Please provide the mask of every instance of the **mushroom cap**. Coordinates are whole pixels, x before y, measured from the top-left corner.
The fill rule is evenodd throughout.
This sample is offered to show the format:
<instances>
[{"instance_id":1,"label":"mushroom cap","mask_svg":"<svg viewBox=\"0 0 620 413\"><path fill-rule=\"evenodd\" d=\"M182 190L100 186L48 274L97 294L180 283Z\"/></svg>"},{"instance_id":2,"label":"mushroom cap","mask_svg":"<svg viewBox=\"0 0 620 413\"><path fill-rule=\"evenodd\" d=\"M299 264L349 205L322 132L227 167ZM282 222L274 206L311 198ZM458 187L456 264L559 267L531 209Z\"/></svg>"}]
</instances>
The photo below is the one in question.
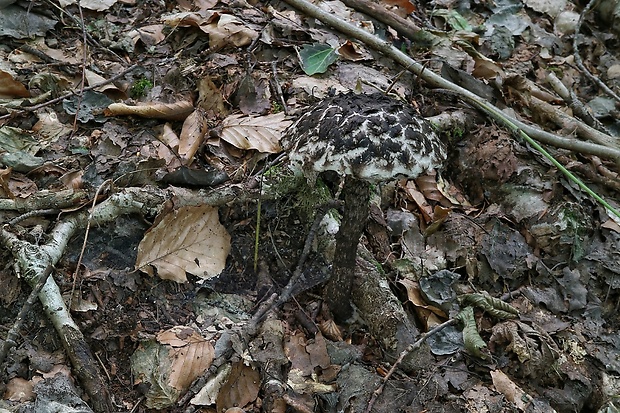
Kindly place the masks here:
<instances>
[{"instance_id":1,"label":"mushroom cap","mask_svg":"<svg viewBox=\"0 0 620 413\"><path fill-rule=\"evenodd\" d=\"M319 172L335 171L341 175L349 175L361 180L376 183L401 178L414 178L433 169L440 168L446 158L446 147L436 135L430 122L419 116L410 105L381 94L364 95L351 92L327 98L310 108L294 123L288 128L282 143L289 152L289 158L292 163L300 166L305 176L314 181Z\"/></svg>"}]
</instances>

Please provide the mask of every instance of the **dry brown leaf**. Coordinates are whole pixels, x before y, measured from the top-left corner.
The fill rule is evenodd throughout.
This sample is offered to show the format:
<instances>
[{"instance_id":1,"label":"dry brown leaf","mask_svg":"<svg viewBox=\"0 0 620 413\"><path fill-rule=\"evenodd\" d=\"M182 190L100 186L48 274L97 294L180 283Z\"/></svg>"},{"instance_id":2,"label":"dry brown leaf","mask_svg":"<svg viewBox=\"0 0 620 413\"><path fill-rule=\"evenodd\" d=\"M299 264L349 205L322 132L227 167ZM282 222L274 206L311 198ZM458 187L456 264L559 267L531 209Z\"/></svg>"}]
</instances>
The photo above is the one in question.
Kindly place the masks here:
<instances>
[{"instance_id":1,"label":"dry brown leaf","mask_svg":"<svg viewBox=\"0 0 620 413\"><path fill-rule=\"evenodd\" d=\"M22 402L31 401L35 400L36 396L33 390L34 386L34 382L17 377L10 380L6 385L6 389L3 395L4 399L16 402Z\"/></svg>"},{"instance_id":2,"label":"dry brown leaf","mask_svg":"<svg viewBox=\"0 0 620 413\"><path fill-rule=\"evenodd\" d=\"M342 333L340 329L333 319L328 319L319 323L319 328L323 335L333 341L343 341Z\"/></svg>"},{"instance_id":3,"label":"dry brown leaf","mask_svg":"<svg viewBox=\"0 0 620 413\"><path fill-rule=\"evenodd\" d=\"M338 48L338 54L344 58L348 60L355 61L368 60L372 58L369 52L365 50L359 45L348 40Z\"/></svg>"},{"instance_id":4,"label":"dry brown leaf","mask_svg":"<svg viewBox=\"0 0 620 413\"><path fill-rule=\"evenodd\" d=\"M80 6L86 9L97 11L107 10L113 6L118 0L80 0ZM69 5L76 4L78 0L62 0L60 3L63 8Z\"/></svg>"},{"instance_id":5,"label":"dry brown leaf","mask_svg":"<svg viewBox=\"0 0 620 413\"><path fill-rule=\"evenodd\" d=\"M83 188L83 176L84 170L74 170L67 172L58 179L64 184L66 188L74 189L78 189Z\"/></svg>"},{"instance_id":6,"label":"dry brown leaf","mask_svg":"<svg viewBox=\"0 0 620 413\"><path fill-rule=\"evenodd\" d=\"M169 123L166 123L163 127L162 133L159 136L159 140L171 149L177 152L179 145L179 138L174 131Z\"/></svg>"},{"instance_id":7,"label":"dry brown leaf","mask_svg":"<svg viewBox=\"0 0 620 413\"><path fill-rule=\"evenodd\" d=\"M491 60L483 56L478 55L474 57L475 65L472 75L477 78L484 79L494 79L499 76L504 76L504 72L498 64Z\"/></svg>"},{"instance_id":8,"label":"dry brown leaf","mask_svg":"<svg viewBox=\"0 0 620 413\"><path fill-rule=\"evenodd\" d=\"M398 281L407 290L408 301L412 303L419 319L425 324L425 328L427 331L431 328L439 324L444 320L448 318L447 314L442 310L434 306L428 304L421 295L420 288L418 283L408 279L402 279Z\"/></svg>"},{"instance_id":9,"label":"dry brown leaf","mask_svg":"<svg viewBox=\"0 0 620 413\"><path fill-rule=\"evenodd\" d=\"M176 326L157 335L157 340L161 343L171 347L168 356L171 361L171 369L168 381L169 385L181 391L188 389L192 382L206 371L210 366L213 361L215 352L212 344L205 339L192 328L185 326Z\"/></svg>"},{"instance_id":10,"label":"dry brown leaf","mask_svg":"<svg viewBox=\"0 0 620 413\"><path fill-rule=\"evenodd\" d=\"M405 192L406 196L415 203L418 207L423 216L426 223L432 222L433 211L431 206L426 200L423 193L418 189L416 183L412 180L407 180L404 185L400 181L399 185Z\"/></svg>"},{"instance_id":11,"label":"dry brown leaf","mask_svg":"<svg viewBox=\"0 0 620 413\"><path fill-rule=\"evenodd\" d=\"M114 98L122 99L126 99L127 97L126 93L120 89L112 83L107 84L103 85L94 89ZM91 86L105 82L107 79L90 70L86 69L84 74L88 85Z\"/></svg>"},{"instance_id":12,"label":"dry brown leaf","mask_svg":"<svg viewBox=\"0 0 620 413\"><path fill-rule=\"evenodd\" d=\"M31 95L23 84L17 81L8 73L0 70L0 98L23 98L28 97Z\"/></svg>"},{"instance_id":13,"label":"dry brown leaf","mask_svg":"<svg viewBox=\"0 0 620 413\"><path fill-rule=\"evenodd\" d=\"M165 40L165 34L162 32L166 25L160 24L155 24L141 27L133 30L127 33L127 37L131 38L135 46L140 39L146 46L152 46L157 44Z\"/></svg>"},{"instance_id":14,"label":"dry brown leaf","mask_svg":"<svg viewBox=\"0 0 620 413\"><path fill-rule=\"evenodd\" d=\"M415 179L416 184L423 195L426 199L435 201L440 202L447 202L447 206L451 205L450 201L446 199L438 188L435 174L426 174L428 175L423 175Z\"/></svg>"},{"instance_id":15,"label":"dry brown leaf","mask_svg":"<svg viewBox=\"0 0 620 413\"><path fill-rule=\"evenodd\" d=\"M108 106L104 113L107 116L132 115L148 118L171 120L183 120L189 116L194 110L193 104L188 101L179 101L181 102L167 103L162 103L152 102L134 106L121 103L114 103Z\"/></svg>"},{"instance_id":16,"label":"dry brown leaf","mask_svg":"<svg viewBox=\"0 0 620 413\"><path fill-rule=\"evenodd\" d=\"M414 12L416 9L415 5L413 4L408 0L385 0L385 4L396 6L403 11L404 16L401 15L401 17L404 17Z\"/></svg>"},{"instance_id":17,"label":"dry brown leaf","mask_svg":"<svg viewBox=\"0 0 620 413\"><path fill-rule=\"evenodd\" d=\"M257 117L246 117L242 115L232 115L223 120L220 138L238 148L246 150L254 149L260 152L271 153L276 153L281 151L279 141L284 130L289 126L291 122L285 119L285 113L280 113Z\"/></svg>"},{"instance_id":18,"label":"dry brown leaf","mask_svg":"<svg viewBox=\"0 0 620 413\"><path fill-rule=\"evenodd\" d=\"M310 376L314 371L315 364L313 365L311 357L307 349L307 344L305 334L299 330L289 335L284 344L284 350L287 357L291 363L291 368L300 371L302 376Z\"/></svg>"},{"instance_id":19,"label":"dry brown leaf","mask_svg":"<svg viewBox=\"0 0 620 413\"><path fill-rule=\"evenodd\" d=\"M156 274L162 279L172 280L180 283L187 282L186 272L190 273L204 279L216 276L224 269L230 248L230 236L224 227L220 224L217 209L209 206L200 206L196 207L184 207L167 214L153 227L146 233L138 248L138 256L136 262L136 268L152 276Z\"/></svg>"},{"instance_id":20,"label":"dry brown leaf","mask_svg":"<svg viewBox=\"0 0 620 413\"><path fill-rule=\"evenodd\" d=\"M166 123L161 130L157 137L159 141L151 143L156 149L158 158L165 160L166 164L167 170L173 170L181 166L181 162L178 156L179 138L174 131L169 123Z\"/></svg>"},{"instance_id":21,"label":"dry brown leaf","mask_svg":"<svg viewBox=\"0 0 620 413\"><path fill-rule=\"evenodd\" d=\"M37 135L42 146L42 148L46 148L54 142L63 137L68 135L73 132L73 128L69 127L64 123L60 122L56 113L52 111L41 111L37 114L39 119L32 129L33 131L37 132Z\"/></svg>"},{"instance_id":22,"label":"dry brown leaf","mask_svg":"<svg viewBox=\"0 0 620 413\"><path fill-rule=\"evenodd\" d=\"M184 165L191 165L193 158L203 141L208 129L207 120L203 111L201 110L194 110L185 120L182 129L179 140L178 154L182 159Z\"/></svg>"},{"instance_id":23,"label":"dry brown leaf","mask_svg":"<svg viewBox=\"0 0 620 413\"><path fill-rule=\"evenodd\" d=\"M209 46L214 49L219 49L229 45L240 47L248 45L258 37L258 33L252 29L246 27L242 21L236 17L230 14L220 14L210 19L209 24L201 25L200 29L209 35Z\"/></svg>"},{"instance_id":24,"label":"dry brown leaf","mask_svg":"<svg viewBox=\"0 0 620 413\"><path fill-rule=\"evenodd\" d=\"M612 219L609 219L602 224L601 223L601 227L604 228L620 233L620 225Z\"/></svg>"},{"instance_id":25,"label":"dry brown leaf","mask_svg":"<svg viewBox=\"0 0 620 413\"><path fill-rule=\"evenodd\" d=\"M233 407L242 407L253 401L257 398L261 383L259 373L251 367L244 365L242 360L233 365L232 370L227 381L222 387L216 401L217 411L221 412Z\"/></svg>"},{"instance_id":26,"label":"dry brown leaf","mask_svg":"<svg viewBox=\"0 0 620 413\"><path fill-rule=\"evenodd\" d=\"M520 411L526 411L532 400L532 397L526 393L518 386L504 373L500 370L494 370L490 372L495 389L504 395L507 400L515 404Z\"/></svg>"},{"instance_id":27,"label":"dry brown leaf","mask_svg":"<svg viewBox=\"0 0 620 413\"><path fill-rule=\"evenodd\" d=\"M199 96L197 105L205 111L209 115L221 118L227 115L228 112L222 94L218 88L209 77L199 79L197 86Z\"/></svg>"},{"instance_id":28,"label":"dry brown leaf","mask_svg":"<svg viewBox=\"0 0 620 413\"><path fill-rule=\"evenodd\" d=\"M199 27L203 24L207 24L214 16L219 16L219 13L211 10L205 10L207 11L191 12L185 12L175 13L168 15L163 18L165 24L172 27L176 28L177 26L184 27Z\"/></svg>"},{"instance_id":29,"label":"dry brown leaf","mask_svg":"<svg viewBox=\"0 0 620 413\"><path fill-rule=\"evenodd\" d=\"M217 49L230 45L238 47L245 46L249 44L258 37L258 33L252 29L245 26L241 20L230 14L221 13L207 10L198 12L182 12L166 16L164 20L165 24L175 27L178 26L190 26L197 27L201 30L209 35L209 44L210 48Z\"/></svg>"}]
</instances>

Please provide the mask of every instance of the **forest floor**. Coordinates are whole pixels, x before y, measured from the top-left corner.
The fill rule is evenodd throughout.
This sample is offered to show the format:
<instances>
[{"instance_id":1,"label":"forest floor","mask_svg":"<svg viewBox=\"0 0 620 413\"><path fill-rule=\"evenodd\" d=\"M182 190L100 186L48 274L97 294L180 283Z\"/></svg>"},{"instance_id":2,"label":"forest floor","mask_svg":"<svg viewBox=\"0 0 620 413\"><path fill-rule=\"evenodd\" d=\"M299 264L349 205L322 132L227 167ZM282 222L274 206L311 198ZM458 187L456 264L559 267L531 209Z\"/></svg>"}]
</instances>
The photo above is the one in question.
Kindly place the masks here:
<instances>
[{"instance_id":1,"label":"forest floor","mask_svg":"<svg viewBox=\"0 0 620 413\"><path fill-rule=\"evenodd\" d=\"M510 116L536 128L550 156L609 204L603 205L531 143L456 90L441 87L369 46L284 2L233 0L168 1L134 0L85 0L79 8L73 1L0 2L0 242L0 326L3 343L0 410L22 412L194 412L366 412L617 412L620 408L620 209L618 100L598 83L618 91L620 79L617 3L601 1L594 11L568 1L500 0L493 2L438 0L434 2L334 0L317 3L320 9L411 56L429 71L477 95ZM313 240L306 241L319 208L339 191L337 181L311 186L291 175L279 141L289 125L312 105L331 95L352 90L358 93L388 92L428 118L465 116L466 121L439 128L448 149L448 162L433 175L377 186L359 252L353 298L360 316L352 323L336 323L323 301L323 287L329 276L338 208L330 210ZM26 299L45 273L52 273L33 304ZM289 301L276 302L295 273ZM416 348L390 372L399 354L414 343Z\"/></svg>"}]
</instances>

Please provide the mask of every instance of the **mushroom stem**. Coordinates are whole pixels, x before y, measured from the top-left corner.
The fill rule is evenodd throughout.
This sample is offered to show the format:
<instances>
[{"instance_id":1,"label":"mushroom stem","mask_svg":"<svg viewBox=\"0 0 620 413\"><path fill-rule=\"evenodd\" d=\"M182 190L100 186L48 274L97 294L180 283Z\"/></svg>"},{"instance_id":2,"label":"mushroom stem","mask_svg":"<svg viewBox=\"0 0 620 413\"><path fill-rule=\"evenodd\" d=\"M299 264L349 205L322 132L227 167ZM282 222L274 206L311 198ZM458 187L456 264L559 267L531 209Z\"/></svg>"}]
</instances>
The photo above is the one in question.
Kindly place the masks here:
<instances>
[{"instance_id":1,"label":"mushroom stem","mask_svg":"<svg viewBox=\"0 0 620 413\"><path fill-rule=\"evenodd\" d=\"M346 176L342 191L345 206L342 221L336 237L336 252L333 263L332 275L324 290L324 298L336 320L343 323L353 315L353 309L350 300L352 287L355 274L357 250L358 244L368 219L369 214L370 184L350 176Z\"/></svg>"}]
</instances>

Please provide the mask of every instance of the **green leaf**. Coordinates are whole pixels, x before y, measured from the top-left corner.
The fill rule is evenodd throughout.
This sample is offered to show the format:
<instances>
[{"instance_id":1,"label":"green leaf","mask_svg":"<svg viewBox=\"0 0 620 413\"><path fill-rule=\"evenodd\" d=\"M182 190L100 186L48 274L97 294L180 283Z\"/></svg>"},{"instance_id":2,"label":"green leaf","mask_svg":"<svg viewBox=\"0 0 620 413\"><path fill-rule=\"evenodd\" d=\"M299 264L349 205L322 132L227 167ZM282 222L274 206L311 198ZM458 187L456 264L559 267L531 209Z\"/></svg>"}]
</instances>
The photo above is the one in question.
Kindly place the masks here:
<instances>
[{"instance_id":1,"label":"green leaf","mask_svg":"<svg viewBox=\"0 0 620 413\"><path fill-rule=\"evenodd\" d=\"M468 22L461 14L454 10L449 10L441 9L433 12L432 15L438 17L444 18L446 22L452 29L457 30L472 31L472 26Z\"/></svg>"},{"instance_id":2,"label":"green leaf","mask_svg":"<svg viewBox=\"0 0 620 413\"><path fill-rule=\"evenodd\" d=\"M318 73L322 73L326 72L328 67L338 59L338 56L335 51L337 49L325 44L310 44L312 45L307 45L298 50L298 54L303 71L308 75L312 75Z\"/></svg>"}]
</instances>

